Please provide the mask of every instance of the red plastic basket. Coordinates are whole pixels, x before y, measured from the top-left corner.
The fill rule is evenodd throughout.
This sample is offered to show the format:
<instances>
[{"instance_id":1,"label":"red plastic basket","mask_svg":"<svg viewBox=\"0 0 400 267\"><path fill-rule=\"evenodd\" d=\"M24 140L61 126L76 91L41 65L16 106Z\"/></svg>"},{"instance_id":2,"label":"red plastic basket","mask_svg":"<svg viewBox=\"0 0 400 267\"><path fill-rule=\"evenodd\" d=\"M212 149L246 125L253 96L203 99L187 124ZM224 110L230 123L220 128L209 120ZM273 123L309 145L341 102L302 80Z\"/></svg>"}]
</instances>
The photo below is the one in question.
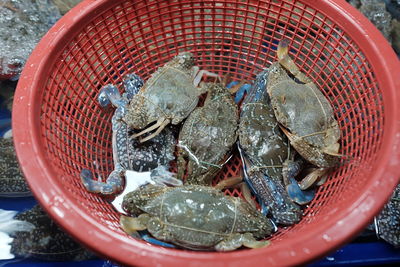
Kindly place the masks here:
<instances>
[{"instance_id":1,"label":"red plastic basket","mask_svg":"<svg viewBox=\"0 0 400 267\"><path fill-rule=\"evenodd\" d=\"M243 0L137 1L86 0L60 20L43 39L32 54L21 76L14 101L13 126L18 157L33 192L43 206L62 227L92 250L122 264L135 265L197 266L211 263L215 266L247 266L251 264L290 265L304 263L322 256L346 242L366 226L388 198L400 175L400 125L399 98L400 78L396 73L400 68L398 60L388 43L370 22L344 1ZM252 80L256 73L276 60L276 43L284 37L291 41L291 55L297 64L319 87L330 100L341 128L341 152L351 159L332 174L327 182L318 189L317 195L305 211L305 216L299 224L283 229L271 238L272 244L268 247L254 250L244 249L228 253L198 252L164 248L128 237L118 225L119 216L108 203L99 196L86 192L80 181L79 174L82 168L90 168L95 172L94 161L100 164L99 173L105 178L112 169L111 135L110 120L113 109L103 110L97 103L96 98L101 87L111 82L120 86L124 75L134 71L145 79L160 66L181 51L190 51L195 54L200 67L220 74L231 73L233 78ZM235 158L222 172L219 178L233 175L238 172L239 161Z\"/></svg>"}]
</instances>

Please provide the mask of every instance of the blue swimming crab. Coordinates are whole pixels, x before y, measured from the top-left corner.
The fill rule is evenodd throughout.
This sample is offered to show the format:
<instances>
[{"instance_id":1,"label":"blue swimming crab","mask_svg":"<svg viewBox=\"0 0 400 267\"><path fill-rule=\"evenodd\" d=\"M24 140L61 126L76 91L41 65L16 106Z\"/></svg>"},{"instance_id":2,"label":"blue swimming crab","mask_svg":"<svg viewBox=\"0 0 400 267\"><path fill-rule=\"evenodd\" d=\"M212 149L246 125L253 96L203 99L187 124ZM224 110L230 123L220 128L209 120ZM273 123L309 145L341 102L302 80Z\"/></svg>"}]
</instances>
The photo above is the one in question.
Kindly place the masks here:
<instances>
[{"instance_id":1,"label":"blue swimming crab","mask_svg":"<svg viewBox=\"0 0 400 267\"><path fill-rule=\"evenodd\" d=\"M196 66L193 54L189 52L183 52L178 55L168 62L154 73L136 95L131 100L123 119L132 129L143 130L131 136L134 138L142 137L146 133L152 132L151 134L139 140L140 142L144 142L156 136L169 124L177 125L189 115L197 105L200 95L205 92L199 85L204 74L213 77L218 77L218 75L209 72L205 70L201 70Z\"/></svg>"},{"instance_id":2,"label":"blue swimming crab","mask_svg":"<svg viewBox=\"0 0 400 267\"><path fill-rule=\"evenodd\" d=\"M95 258L95 255L76 242L59 227L43 210L39 205L36 205L32 208L16 215L14 218L33 227L28 231L19 231L10 235L14 238L11 243L11 253L19 258L25 258L30 257L42 260L51 261L81 261Z\"/></svg>"},{"instance_id":3,"label":"blue swimming crab","mask_svg":"<svg viewBox=\"0 0 400 267\"><path fill-rule=\"evenodd\" d=\"M187 168L186 184L196 184L209 185L217 172L221 169L223 164L226 160L229 152L232 146L236 141L239 115L237 106L234 101L230 91L221 83L210 83L203 84L208 94L203 106L195 109L189 116L184 123L181 129L178 140L178 158L177 162L178 168L178 178L183 179Z\"/></svg>"},{"instance_id":4,"label":"blue swimming crab","mask_svg":"<svg viewBox=\"0 0 400 267\"><path fill-rule=\"evenodd\" d=\"M288 54L288 41L284 40L279 43L277 51L278 58L278 62L273 63L270 67L270 72L267 85L267 89L275 115L281 126L282 130L289 139L291 144L302 157L319 168L307 176L305 181L301 184L303 189L307 188L326 174L329 169L338 165L340 157L339 151L340 147L339 141L340 137L340 132L338 124L334 116L333 110L328 100L310 79L300 71ZM296 77L296 82L291 76Z\"/></svg>"},{"instance_id":5,"label":"blue swimming crab","mask_svg":"<svg viewBox=\"0 0 400 267\"><path fill-rule=\"evenodd\" d=\"M151 170L160 165L168 165L169 162L174 159L174 152L176 140L174 134L174 130L169 127L161 134L145 144L142 144L136 140L129 137L133 134L123 119L129 102L137 93L143 85L142 79L138 76L134 74L129 74L124 81L125 93L121 96L118 90L115 86L110 84L105 86L101 91L98 98L99 104L104 108L111 102L116 109L112 118L112 145L114 165L114 169L110 174L105 182L93 180L92 172L84 168L81 173L81 178L84 185L89 192L98 193L105 195L113 195L119 193L124 187L126 177L125 176L126 170L132 170L141 172Z\"/></svg>"},{"instance_id":6,"label":"blue swimming crab","mask_svg":"<svg viewBox=\"0 0 400 267\"><path fill-rule=\"evenodd\" d=\"M294 178L298 173L298 171L293 172L293 167L299 168L299 166L289 162L289 154L290 148L287 139L281 131L274 115L266 89L266 85L268 81L269 69L265 69L257 76L242 105L239 127L239 144L238 148L243 162L245 179L248 184L259 200L260 204L266 207L268 212L270 212L275 222L282 224L289 225L300 221L302 214L300 207L292 201L295 201L300 204L304 204L310 201L313 196L300 190Z\"/></svg>"},{"instance_id":7,"label":"blue swimming crab","mask_svg":"<svg viewBox=\"0 0 400 267\"><path fill-rule=\"evenodd\" d=\"M129 234L146 229L157 239L174 244L181 247L196 250L208 250L227 251L236 249L242 246L253 248L264 247L270 243L266 241L256 241L270 235L274 229L272 222L243 200L239 198L224 195L221 191L213 187L196 185L188 185L177 187L164 187L149 184L126 195L124 199L123 206L127 213L138 217L121 216L120 222L123 229Z\"/></svg>"}]
</instances>

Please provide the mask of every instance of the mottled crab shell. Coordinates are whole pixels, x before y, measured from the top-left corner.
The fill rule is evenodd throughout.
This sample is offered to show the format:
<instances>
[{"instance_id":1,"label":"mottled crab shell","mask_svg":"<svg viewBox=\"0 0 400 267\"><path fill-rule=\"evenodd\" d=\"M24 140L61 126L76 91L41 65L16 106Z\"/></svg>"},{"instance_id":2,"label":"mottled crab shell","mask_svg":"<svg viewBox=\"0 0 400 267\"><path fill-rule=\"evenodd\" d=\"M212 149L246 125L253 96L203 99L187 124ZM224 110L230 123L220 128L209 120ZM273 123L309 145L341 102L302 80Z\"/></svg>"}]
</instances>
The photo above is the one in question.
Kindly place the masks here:
<instances>
[{"instance_id":1,"label":"mottled crab shell","mask_svg":"<svg viewBox=\"0 0 400 267\"><path fill-rule=\"evenodd\" d=\"M7 197L20 197L32 195L31 194L30 190L20 169L18 161L16 157L14 146L12 138L0 138L0 196Z\"/></svg>"},{"instance_id":2,"label":"mottled crab shell","mask_svg":"<svg viewBox=\"0 0 400 267\"><path fill-rule=\"evenodd\" d=\"M400 247L400 183L396 188L390 200L385 206L381 212L376 218L376 226L379 237L383 239L387 242L397 247Z\"/></svg>"},{"instance_id":3,"label":"mottled crab shell","mask_svg":"<svg viewBox=\"0 0 400 267\"><path fill-rule=\"evenodd\" d=\"M149 79L141 89L138 94L134 96L128 107L124 120L132 129L143 129L148 125L162 118L171 120L171 123L176 125L186 118L197 105L200 91L193 83L193 75L194 57L190 52L185 52L178 55L155 72Z\"/></svg>"},{"instance_id":4,"label":"mottled crab shell","mask_svg":"<svg viewBox=\"0 0 400 267\"><path fill-rule=\"evenodd\" d=\"M142 172L145 171L149 171L154 169L158 166L169 166L170 161L174 160L174 153L176 141L176 126L167 126L160 134L156 136L152 139L146 142L142 143L137 139L132 139L128 140L128 159L129 163L126 167L131 170Z\"/></svg>"},{"instance_id":5,"label":"mottled crab shell","mask_svg":"<svg viewBox=\"0 0 400 267\"><path fill-rule=\"evenodd\" d=\"M270 102L266 89L266 83L268 82L269 70L266 69L258 75L243 103L240 116L239 131L239 140L241 147L256 167L267 166L281 166L284 161L288 158L288 140L280 130L272 108ZM271 177L275 178L279 181L282 181L282 167L277 168L271 167L262 169Z\"/></svg>"},{"instance_id":6,"label":"mottled crab shell","mask_svg":"<svg viewBox=\"0 0 400 267\"><path fill-rule=\"evenodd\" d=\"M224 195L222 192L211 187L203 186L188 185L180 187L162 187L148 186L141 189L140 193L136 192L132 192L125 196L123 205L127 211L136 212L138 207L142 212L147 213L154 218L159 219L159 224L151 225L147 228L155 238L187 248L199 250L206 250L211 249L218 243L233 233L252 233L255 238L263 238L272 233L273 227L269 219L268 219L242 199ZM135 206L139 203L139 207Z\"/></svg>"},{"instance_id":7,"label":"mottled crab shell","mask_svg":"<svg viewBox=\"0 0 400 267\"><path fill-rule=\"evenodd\" d=\"M221 169L220 165L224 163L229 152L237 139L237 132L239 116L238 112L238 108L227 88L221 84L215 83L206 83L205 87L209 94L206 101L202 107L197 107L189 116L185 121L179 134L179 142L178 174L182 173L186 167L186 163L189 163L186 183L194 184L209 185L217 172ZM188 160L181 161L181 156ZM177 177L182 179L184 177Z\"/></svg>"},{"instance_id":8,"label":"mottled crab shell","mask_svg":"<svg viewBox=\"0 0 400 267\"><path fill-rule=\"evenodd\" d=\"M296 140L291 142L294 148L306 159L313 164L319 167L332 167L338 164L339 158L322 152L332 145L337 144L340 137L340 132L338 124L334 116L333 110L329 102L317 87L312 83L303 84L297 82L290 77L282 66L277 61L270 66L269 82L268 80L267 89L277 121L285 127L293 136Z\"/></svg>"},{"instance_id":9,"label":"mottled crab shell","mask_svg":"<svg viewBox=\"0 0 400 267\"><path fill-rule=\"evenodd\" d=\"M38 204L31 209L23 212L15 216L15 219L32 223L35 227L32 231L26 232L16 232L13 236L13 240L11 244L11 253L20 258L33 257L41 260L54 261L81 261L91 259L95 257L94 254L87 250L61 230L40 207Z\"/></svg>"}]
</instances>

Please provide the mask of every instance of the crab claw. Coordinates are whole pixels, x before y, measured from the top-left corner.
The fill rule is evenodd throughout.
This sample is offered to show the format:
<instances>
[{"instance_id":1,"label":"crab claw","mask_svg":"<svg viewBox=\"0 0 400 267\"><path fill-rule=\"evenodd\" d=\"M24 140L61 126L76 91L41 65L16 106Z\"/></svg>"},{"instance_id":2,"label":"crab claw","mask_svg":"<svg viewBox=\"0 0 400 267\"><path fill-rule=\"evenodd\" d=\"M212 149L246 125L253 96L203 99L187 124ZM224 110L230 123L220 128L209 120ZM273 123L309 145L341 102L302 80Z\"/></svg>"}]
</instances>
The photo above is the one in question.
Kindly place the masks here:
<instances>
[{"instance_id":1,"label":"crab claw","mask_svg":"<svg viewBox=\"0 0 400 267\"><path fill-rule=\"evenodd\" d=\"M297 182L294 178L289 178L290 183L286 186L286 190L290 198L296 203L300 205L304 205L312 201L312 200L315 196L315 190L313 189L305 191L301 190L300 187Z\"/></svg>"},{"instance_id":2,"label":"crab claw","mask_svg":"<svg viewBox=\"0 0 400 267\"><path fill-rule=\"evenodd\" d=\"M312 82L312 80L308 78L305 74L303 74L294 62L290 57L288 53L289 51L289 40L285 39L284 39L279 42L277 50L277 55L279 63L296 78L301 82L304 83L308 83Z\"/></svg>"},{"instance_id":3,"label":"crab claw","mask_svg":"<svg viewBox=\"0 0 400 267\"><path fill-rule=\"evenodd\" d=\"M119 192L123 189L123 184L125 173L125 171L114 170L108 177L106 182L97 181L93 179L93 176L90 170L86 169L82 169L80 174L81 180L85 188L90 192L95 193L99 193L105 195L110 195L115 194Z\"/></svg>"},{"instance_id":4,"label":"crab claw","mask_svg":"<svg viewBox=\"0 0 400 267\"><path fill-rule=\"evenodd\" d=\"M116 107L120 106L121 96L118 90L115 86L111 84L106 84L108 85L103 86L98 96L98 101L101 107L103 107L103 108L109 105L110 103Z\"/></svg>"},{"instance_id":5,"label":"crab claw","mask_svg":"<svg viewBox=\"0 0 400 267\"><path fill-rule=\"evenodd\" d=\"M257 197L260 203L264 203L266 207L262 209L268 209L276 223L287 225L291 225L300 221L302 214L300 207L291 200L287 193L284 184L273 179L260 170L251 170L252 166L252 162L246 155L239 145L238 146L239 152L241 156L244 170L244 179L249 186L249 187Z\"/></svg>"},{"instance_id":6,"label":"crab claw","mask_svg":"<svg viewBox=\"0 0 400 267\"><path fill-rule=\"evenodd\" d=\"M240 83L237 81L232 81L234 82L230 82L226 87L235 93L236 90L235 100L234 98L235 103L238 103L243 99L244 95L248 93L251 87L251 85L247 83Z\"/></svg>"},{"instance_id":7,"label":"crab claw","mask_svg":"<svg viewBox=\"0 0 400 267\"><path fill-rule=\"evenodd\" d=\"M296 180L293 178L300 173L303 164L303 160L286 160L283 164L283 171L282 171L284 183L285 183L286 190L290 199L294 202L300 205L304 205L310 202L314 198L315 194L315 190L303 191Z\"/></svg>"}]
</instances>

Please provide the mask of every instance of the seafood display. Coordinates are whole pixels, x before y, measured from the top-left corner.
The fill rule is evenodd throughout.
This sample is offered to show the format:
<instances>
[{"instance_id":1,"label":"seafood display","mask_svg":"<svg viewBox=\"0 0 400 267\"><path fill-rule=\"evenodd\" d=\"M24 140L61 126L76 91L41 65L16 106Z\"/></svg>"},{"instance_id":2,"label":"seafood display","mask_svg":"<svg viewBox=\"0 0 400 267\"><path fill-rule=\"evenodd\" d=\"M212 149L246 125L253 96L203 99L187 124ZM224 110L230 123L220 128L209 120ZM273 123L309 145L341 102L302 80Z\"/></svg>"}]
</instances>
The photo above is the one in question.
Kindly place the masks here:
<instances>
[{"instance_id":1,"label":"seafood display","mask_svg":"<svg viewBox=\"0 0 400 267\"><path fill-rule=\"evenodd\" d=\"M12 138L0 138L0 197L19 197L30 196L31 194L30 190L20 169L18 161L16 157L14 146Z\"/></svg>"},{"instance_id":2,"label":"seafood display","mask_svg":"<svg viewBox=\"0 0 400 267\"><path fill-rule=\"evenodd\" d=\"M116 109L112 118L112 142L114 169L105 182L93 179L91 172L87 168L81 171L82 182L89 192L116 196L112 204L121 214L121 227L130 235L157 245L198 250L230 251L241 247L256 248L268 245L265 239L275 231L277 226L288 226L298 223L303 217L303 206L312 201L316 191L315 187L322 184L329 170L339 165L340 158L339 149L340 131L329 102L310 79L300 71L288 54L288 43L284 40L279 43L277 51L278 60L258 74L252 85L235 80L226 86L227 74L222 81L218 75L198 68L195 64L194 56L189 52L180 53L160 68L145 82L136 74L128 74L123 82L125 91L122 97L116 86L110 84L103 87L98 96L98 104L103 108L111 103ZM232 174L211 187L212 183L232 153L238 152L241 160L242 177ZM227 196L220 190L228 190L224 187L240 187L243 198ZM215 82L203 81L203 75L215 78ZM256 208L251 193L258 202L260 209ZM202 94L207 94L203 104L199 99ZM235 99L231 93L239 87ZM169 165L175 160L176 165Z\"/></svg>"},{"instance_id":3,"label":"seafood display","mask_svg":"<svg viewBox=\"0 0 400 267\"><path fill-rule=\"evenodd\" d=\"M273 226L269 219L253 208L246 202L239 198L227 196L215 188L204 186L189 185L180 187L164 187L148 185L125 196L123 204L124 209L130 214L138 216L137 218L121 216L121 224L124 230L128 233L146 229L157 239L175 244L180 247L198 250L207 250L228 251L244 246L251 248L257 248L267 246L269 241L256 241L271 234L273 230Z\"/></svg>"},{"instance_id":4,"label":"seafood display","mask_svg":"<svg viewBox=\"0 0 400 267\"><path fill-rule=\"evenodd\" d=\"M79 261L93 258L95 255L85 249L60 229L40 207L37 205L30 210L17 214L17 211L4 210L0 209L0 260L19 258L26 258L30 257L42 260L55 261L72 260ZM22 197L31 196L32 194L20 169L16 156L12 138L0 138L0 197ZM12 198L6 201L13 202Z\"/></svg>"},{"instance_id":5,"label":"seafood display","mask_svg":"<svg viewBox=\"0 0 400 267\"><path fill-rule=\"evenodd\" d=\"M374 25L383 35L389 43L391 43L392 47L399 56L400 54L400 1L396 0L345 0L356 8L366 17L371 21Z\"/></svg>"},{"instance_id":6,"label":"seafood display","mask_svg":"<svg viewBox=\"0 0 400 267\"><path fill-rule=\"evenodd\" d=\"M18 232L28 232L33 230L36 227L29 222L18 220L14 218L18 211L0 209L0 260L6 260L15 258L15 255L11 253L11 243L14 239L10 236Z\"/></svg>"},{"instance_id":7,"label":"seafood display","mask_svg":"<svg viewBox=\"0 0 400 267\"><path fill-rule=\"evenodd\" d=\"M28 231L18 231L12 234L13 239L11 243L11 253L17 257L22 258L30 257L48 261L80 261L95 258L94 254L84 248L65 233L57 226L41 208L40 206L36 205L31 209L20 213L15 216L15 219L20 221L28 223L34 227Z\"/></svg>"},{"instance_id":8,"label":"seafood display","mask_svg":"<svg viewBox=\"0 0 400 267\"><path fill-rule=\"evenodd\" d=\"M217 172L222 168L222 164L226 161L227 156L237 138L238 117L238 109L230 93L226 87L219 83L208 83L204 86L208 93L207 97L203 106L197 108L192 112L184 123L179 133L178 146L178 157L177 161L178 169L178 178L182 179L186 177L185 184L196 184L209 185Z\"/></svg>"},{"instance_id":9,"label":"seafood display","mask_svg":"<svg viewBox=\"0 0 400 267\"><path fill-rule=\"evenodd\" d=\"M301 3L287 14L290 3L275 2L268 8L235 3L206 5L206 15L200 12L183 27L172 25L182 14L168 7L160 11L149 4L150 24L157 21L158 12L173 17L170 24L148 25L146 12L138 15L133 11L141 5L123 3L112 8L118 14L105 24L98 37L93 30L103 25L100 21L75 30L83 32L67 45L59 47L58 57L63 63L51 73L46 89L54 88L60 92L43 93L43 107L35 110L43 114L54 110L57 117L35 118L40 133L33 136L48 141L33 141L34 148L43 143L48 146L38 152L39 156L55 155L57 168L68 174L56 176L70 193L98 200L97 194L104 196L106 208L101 213L112 212L111 216L100 217L101 223L118 234L123 230L132 237L156 246L201 251L227 251L264 248L273 242L303 233L304 226L326 213L332 193L340 195L347 181L357 181L353 178L378 148L384 125L382 103L369 97L381 94L380 77L373 73L375 67L367 49L352 40L352 32L345 31L317 6L308 7ZM59 1L37 0L2 0L0 4L0 23L5 30L0 35L0 79L10 79L16 82L30 52L49 27L80 0ZM30 257L50 261L79 261L94 258L93 254L64 233L38 205L13 217L11 222L22 227L18 230L9 230L10 257L25 258ZM0 142L0 197L24 197L32 194L17 163L12 138L2 138ZM400 16L400 0L346 0L356 6L374 22L388 40L397 48L395 30L400 28L400 22L393 14ZM391 199L373 223L378 237L399 248L400 222L399 202L400 190L398 186ZM92 105L86 111L100 110L103 117L95 118L73 109L86 106L86 101ZM344 153L354 156L349 168L335 170L346 162ZM0 94L5 100L1 106L11 110L13 98ZM217 20L216 27L211 23L196 24L197 17ZM297 12L303 8L314 14L305 19ZM86 4L75 10L79 14L95 6ZM35 57L27 70L40 70ZM231 32L218 33L223 25L233 26ZM55 197L45 204L53 206L63 202ZM244 31L238 30L230 18L237 18ZM20 141L22 153L32 143ZM119 21L127 24L115 29L112 20ZM235 76L230 86L221 77ZM84 204L86 210L91 209L91 216L98 215L92 206ZM235 95L228 89L233 86L242 87ZM293 48L286 39L277 40L286 34L293 41ZM321 237L329 243L337 242L326 234ZM294 54L303 65L296 65L290 54ZM165 34L158 30L158 26L172 29ZM27 165L24 171L34 173L38 170ZM369 142L365 149L357 149L364 141ZM35 190L36 197L46 196L44 192ZM188 9L198 10L198 5L189 5ZM112 136L102 132L111 129ZM317 39L324 39L329 45L322 43ZM61 109L51 107L55 102ZM336 42L344 46L334 48ZM221 40L215 40L216 31ZM370 129L367 135L359 134ZM220 9L226 13L221 18ZM22 102L23 96L14 103Z\"/></svg>"}]
</instances>

